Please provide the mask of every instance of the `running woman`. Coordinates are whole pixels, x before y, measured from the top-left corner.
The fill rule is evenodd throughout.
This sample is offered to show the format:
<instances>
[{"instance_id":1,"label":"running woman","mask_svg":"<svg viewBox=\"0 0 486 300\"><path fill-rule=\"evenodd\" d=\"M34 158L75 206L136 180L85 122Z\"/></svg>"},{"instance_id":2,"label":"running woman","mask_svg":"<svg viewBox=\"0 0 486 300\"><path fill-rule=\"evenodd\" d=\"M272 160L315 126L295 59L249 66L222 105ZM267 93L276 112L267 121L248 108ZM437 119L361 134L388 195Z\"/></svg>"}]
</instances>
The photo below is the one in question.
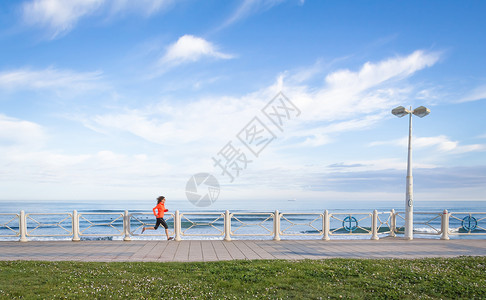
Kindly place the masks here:
<instances>
[{"instance_id":1,"label":"running woman","mask_svg":"<svg viewBox=\"0 0 486 300\"><path fill-rule=\"evenodd\" d=\"M165 228L165 232L167 237L167 240L172 240L173 238L174 237L169 237L168 228L168 226L166 222L163 217L164 217L164 213L168 211L169 210L165 208L165 204L166 200L164 196L161 196L157 198L157 205L153 208L153 212L156 218L156 223L154 227L143 227L142 231L142 235L143 234L145 230L157 230L160 224L161 225Z\"/></svg>"}]
</instances>

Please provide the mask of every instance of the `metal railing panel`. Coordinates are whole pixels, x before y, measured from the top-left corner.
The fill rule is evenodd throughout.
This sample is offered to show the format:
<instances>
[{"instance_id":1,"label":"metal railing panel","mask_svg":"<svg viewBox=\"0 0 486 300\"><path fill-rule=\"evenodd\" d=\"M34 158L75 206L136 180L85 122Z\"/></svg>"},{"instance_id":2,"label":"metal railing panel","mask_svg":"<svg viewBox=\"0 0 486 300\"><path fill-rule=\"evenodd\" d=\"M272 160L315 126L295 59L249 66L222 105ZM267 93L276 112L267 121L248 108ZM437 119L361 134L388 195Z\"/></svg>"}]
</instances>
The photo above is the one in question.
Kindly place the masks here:
<instances>
[{"instance_id":1,"label":"metal railing panel","mask_svg":"<svg viewBox=\"0 0 486 300\"><path fill-rule=\"evenodd\" d=\"M231 240L231 236L244 236L249 237L274 236L274 240L280 240L280 236L321 236L327 240L331 236L347 236L372 235L372 239L377 240L379 234L387 234L404 233L405 212L377 212L376 210L371 213L314 213L245 212L230 213L229 211L222 212L166 213L165 218L169 226L169 233L180 241L182 236L219 237L224 236L224 240ZM21 242L26 242L28 237L66 237L73 236L73 241L80 241L79 236L95 236L99 237L124 236L125 241L130 240L130 236L141 236L141 227L154 225L154 218L152 213L105 212L79 213L75 209L73 213L26 213L22 210L20 214L12 213L0 213L0 237L8 238L19 237ZM431 235L442 235L440 239L448 239L448 235L486 235L486 212L447 212L414 212L414 234ZM145 236L164 236L165 230L159 231L145 231Z\"/></svg>"},{"instance_id":2,"label":"metal railing panel","mask_svg":"<svg viewBox=\"0 0 486 300\"><path fill-rule=\"evenodd\" d=\"M293 236L318 236L323 234L323 213L280 213L280 235Z\"/></svg>"},{"instance_id":3,"label":"metal railing panel","mask_svg":"<svg viewBox=\"0 0 486 300\"><path fill-rule=\"evenodd\" d=\"M391 220L393 216L392 217L392 212L378 212L377 221L378 221L377 226L377 233L380 234L390 234L392 231L392 227Z\"/></svg>"},{"instance_id":4,"label":"metal railing panel","mask_svg":"<svg viewBox=\"0 0 486 300\"><path fill-rule=\"evenodd\" d=\"M442 219L442 212L414 212L413 229L413 234L434 235L441 235L442 233L441 225ZM405 212L397 212L396 215L397 216L396 233L404 234Z\"/></svg>"},{"instance_id":5,"label":"metal railing panel","mask_svg":"<svg viewBox=\"0 0 486 300\"><path fill-rule=\"evenodd\" d=\"M230 213L231 223L231 236L270 236L274 235L274 222L273 224L274 213Z\"/></svg>"},{"instance_id":6,"label":"metal railing panel","mask_svg":"<svg viewBox=\"0 0 486 300\"><path fill-rule=\"evenodd\" d=\"M16 237L20 236L20 215L15 213L0 213L0 237Z\"/></svg>"},{"instance_id":7,"label":"metal railing panel","mask_svg":"<svg viewBox=\"0 0 486 300\"><path fill-rule=\"evenodd\" d=\"M450 212L449 215L449 235L486 235L486 212L469 213L467 212Z\"/></svg>"},{"instance_id":8,"label":"metal railing panel","mask_svg":"<svg viewBox=\"0 0 486 300\"><path fill-rule=\"evenodd\" d=\"M26 236L33 237L67 237L72 236L73 232L72 215L71 213L29 213L25 214L26 224ZM60 216L57 219L53 220L53 216ZM59 233L52 233L53 231Z\"/></svg>"},{"instance_id":9,"label":"metal railing panel","mask_svg":"<svg viewBox=\"0 0 486 300\"><path fill-rule=\"evenodd\" d=\"M180 213L181 223L181 236L224 236L224 213ZM201 232L197 232L198 229Z\"/></svg>"},{"instance_id":10,"label":"metal railing panel","mask_svg":"<svg viewBox=\"0 0 486 300\"><path fill-rule=\"evenodd\" d=\"M118 213L78 213L79 235L82 236L102 237L109 236L122 236L124 233L123 223L124 219L124 212Z\"/></svg>"},{"instance_id":11,"label":"metal railing panel","mask_svg":"<svg viewBox=\"0 0 486 300\"><path fill-rule=\"evenodd\" d=\"M404 234L405 224L405 212L404 212L399 211L395 213L396 221L396 225L395 232L400 234Z\"/></svg>"},{"instance_id":12,"label":"metal railing panel","mask_svg":"<svg viewBox=\"0 0 486 300\"><path fill-rule=\"evenodd\" d=\"M155 220L154 213L129 213L130 229L130 236L165 236L165 229L161 226L160 230L156 231L150 230L152 231L146 231L142 234L140 233L142 229L144 227L154 227L155 225L154 218ZM175 219L173 213L165 213L164 218L169 228L169 235L174 235L175 229ZM135 233L138 231L139 233Z\"/></svg>"},{"instance_id":13,"label":"metal railing panel","mask_svg":"<svg viewBox=\"0 0 486 300\"><path fill-rule=\"evenodd\" d=\"M329 235L339 236L362 235L372 235L372 213L329 213L330 222L330 226Z\"/></svg>"}]
</instances>

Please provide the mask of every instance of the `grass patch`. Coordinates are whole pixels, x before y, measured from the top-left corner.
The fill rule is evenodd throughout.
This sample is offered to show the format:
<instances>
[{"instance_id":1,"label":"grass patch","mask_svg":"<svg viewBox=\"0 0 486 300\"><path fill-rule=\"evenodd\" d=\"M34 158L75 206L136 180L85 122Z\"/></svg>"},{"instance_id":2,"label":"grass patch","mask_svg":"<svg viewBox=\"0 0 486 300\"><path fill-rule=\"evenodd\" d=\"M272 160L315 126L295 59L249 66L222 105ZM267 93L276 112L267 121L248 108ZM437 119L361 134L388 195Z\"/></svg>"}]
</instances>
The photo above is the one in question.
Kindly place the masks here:
<instances>
[{"instance_id":1,"label":"grass patch","mask_svg":"<svg viewBox=\"0 0 486 300\"><path fill-rule=\"evenodd\" d=\"M0 299L37 298L54 299L58 298L81 299L87 298L164 299L222 299L277 298L312 299L327 298L380 299L461 299L486 299L486 257L460 257L458 258L437 258L408 260L390 259L339 259L292 261L278 260L236 261L188 263L116 262L111 263L79 262L0 261Z\"/></svg>"}]
</instances>

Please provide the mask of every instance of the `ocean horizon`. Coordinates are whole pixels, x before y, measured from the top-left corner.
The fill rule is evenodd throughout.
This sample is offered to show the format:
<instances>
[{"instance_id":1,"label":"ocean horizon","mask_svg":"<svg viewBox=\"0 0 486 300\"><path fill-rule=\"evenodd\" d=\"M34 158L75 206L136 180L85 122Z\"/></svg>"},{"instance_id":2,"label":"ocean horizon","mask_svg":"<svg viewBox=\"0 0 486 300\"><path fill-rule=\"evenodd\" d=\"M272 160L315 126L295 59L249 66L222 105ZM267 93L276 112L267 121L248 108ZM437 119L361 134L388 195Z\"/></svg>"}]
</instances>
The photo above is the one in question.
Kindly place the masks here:
<instances>
[{"instance_id":1,"label":"ocean horizon","mask_svg":"<svg viewBox=\"0 0 486 300\"><path fill-rule=\"evenodd\" d=\"M178 210L182 212L209 212L214 211L218 212L228 210L242 212L272 212L276 210L283 212L300 212L317 213L327 211L372 212L373 210L384 211L394 209L402 212L405 208L405 201L396 201L376 200L372 201L334 200L324 200L320 201L312 200L287 199L283 200L229 200L217 201L207 207L199 207L194 205L187 200L174 200L168 199L165 206L172 212ZM17 213L23 210L29 213L71 212L75 209L79 212L88 211L122 211L151 212L156 203L156 199L151 200L0 200L0 213ZM433 212L441 212L445 209L457 212L486 212L486 200L430 201L414 200L414 211Z\"/></svg>"}]
</instances>

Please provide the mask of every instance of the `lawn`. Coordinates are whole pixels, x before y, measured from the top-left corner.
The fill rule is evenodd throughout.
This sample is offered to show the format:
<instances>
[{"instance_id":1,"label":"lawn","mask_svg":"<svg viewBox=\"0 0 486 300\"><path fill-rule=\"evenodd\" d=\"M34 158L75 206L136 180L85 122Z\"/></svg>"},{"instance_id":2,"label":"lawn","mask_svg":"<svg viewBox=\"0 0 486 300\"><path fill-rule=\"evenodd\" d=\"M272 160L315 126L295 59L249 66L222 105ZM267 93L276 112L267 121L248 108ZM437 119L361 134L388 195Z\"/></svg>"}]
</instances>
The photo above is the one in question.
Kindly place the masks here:
<instances>
[{"instance_id":1,"label":"lawn","mask_svg":"<svg viewBox=\"0 0 486 300\"><path fill-rule=\"evenodd\" d=\"M338 259L291 261L279 260L232 261L188 263L116 262L111 263L77 262L0 261L0 299L36 298L53 299L59 298L80 299L100 299L113 298L136 299L248 299L252 298L331 299L347 298L360 299L486 299L486 257L460 257L405 260L399 259Z\"/></svg>"}]
</instances>

